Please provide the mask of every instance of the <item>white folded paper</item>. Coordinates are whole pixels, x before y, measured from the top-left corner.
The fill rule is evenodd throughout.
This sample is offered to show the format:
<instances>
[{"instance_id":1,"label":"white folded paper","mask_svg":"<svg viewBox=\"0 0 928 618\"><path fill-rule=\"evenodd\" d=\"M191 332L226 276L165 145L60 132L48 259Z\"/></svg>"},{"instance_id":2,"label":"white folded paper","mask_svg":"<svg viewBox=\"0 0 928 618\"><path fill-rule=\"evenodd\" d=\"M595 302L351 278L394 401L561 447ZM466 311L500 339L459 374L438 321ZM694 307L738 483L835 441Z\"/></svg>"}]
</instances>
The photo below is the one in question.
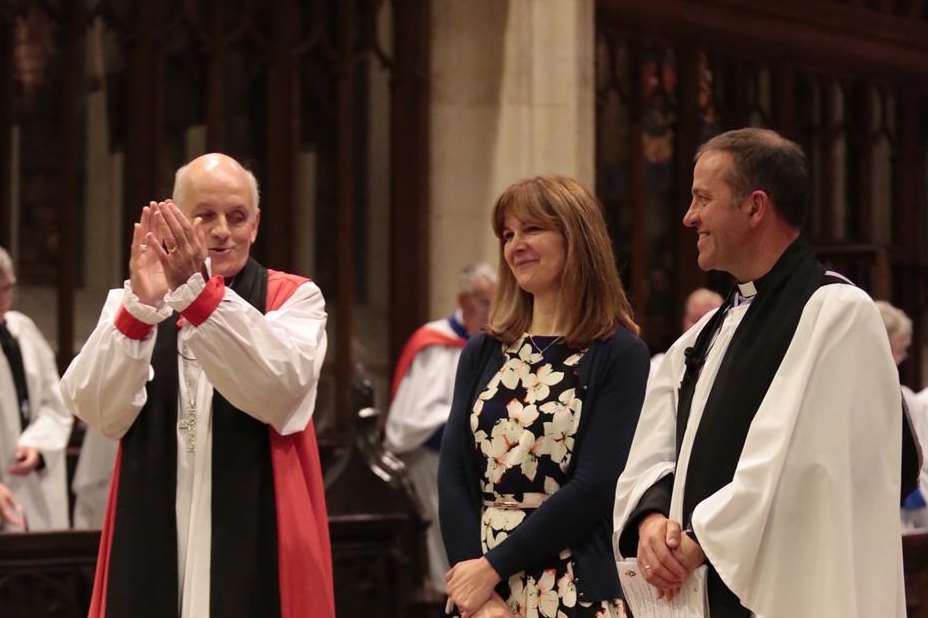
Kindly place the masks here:
<instances>
[{"instance_id":1,"label":"white folded paper","mask_svg":"<svg viewBox=\"0 0 928 618\"><path fill-rule=\"evenodd\" d=\"M698 567L681 587L679 592L672 600L658 599L658 590L646 581L640 572L636 559L626 559L616 563L626 602L636 618L709 618L706 583L707 569L705 565Z\"/></svg>"}]
</instances>

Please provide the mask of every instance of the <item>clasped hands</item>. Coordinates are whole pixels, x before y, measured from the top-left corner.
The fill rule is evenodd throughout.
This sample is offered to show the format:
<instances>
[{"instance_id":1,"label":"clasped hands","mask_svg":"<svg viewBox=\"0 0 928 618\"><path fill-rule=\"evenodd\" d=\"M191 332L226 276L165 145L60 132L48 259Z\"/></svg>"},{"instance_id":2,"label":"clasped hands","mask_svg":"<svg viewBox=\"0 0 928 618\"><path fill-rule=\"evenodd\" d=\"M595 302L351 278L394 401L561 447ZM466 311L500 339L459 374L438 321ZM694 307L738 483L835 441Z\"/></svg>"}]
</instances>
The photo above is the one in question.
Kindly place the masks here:
<instances>
[{"instance_id":1,"label":"clasped hands","mask_svg":"<svg viewBox=\"0 0 928 618\"><path fill-rule=\"evenodd\" d=\"M637 560L646 581L658 589L658 598L672 599L695 569L705 562L705 556L699 544L681 529L679 522L671 520L659 513L650 513L639 523L639 538Z\"/></svg>"},{"instance_id":2,"label":"clasped hands","mask_svg":"<svg viewBox=\"0 0 928 618\"><path fill-rule=\"evenodd\" d=\"M198 217L191 223L179 208L170 200L159 202L151 202L143 208L140 220L134 225L129 268L132 290L144 304L158 306L165 294L183 284L195 273L203 272L205 277L204 265L207 254L207 244L202 220Z\"/></svg>"},{"instance_id":3,"label":"clasped hands","mask_svg":"<svg viewBox=\"0 0 928 618\"><path fill-rule=\"evenodd\" d=\"M446 574L449 601L457 607L462 618L513 618L508 604L493 590L501 578L485 557L457 562Z\"/></svg>"}]
</instances>

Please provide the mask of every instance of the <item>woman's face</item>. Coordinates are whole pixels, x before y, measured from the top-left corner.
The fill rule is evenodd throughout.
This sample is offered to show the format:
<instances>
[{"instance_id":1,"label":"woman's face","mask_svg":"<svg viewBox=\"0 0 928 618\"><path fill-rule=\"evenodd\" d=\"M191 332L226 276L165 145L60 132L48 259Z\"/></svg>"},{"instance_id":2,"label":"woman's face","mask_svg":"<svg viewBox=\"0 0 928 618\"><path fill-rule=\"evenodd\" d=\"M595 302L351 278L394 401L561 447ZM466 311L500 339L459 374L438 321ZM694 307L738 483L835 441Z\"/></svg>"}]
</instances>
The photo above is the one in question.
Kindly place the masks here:
<instances>
[{"instance_id":1,"label":"woman's face","mask_svg":"<svg viewBox=\"0 0 928 618\"><path fill-rule=\"evenodd\" d=\"M547 227L536 221L521 220L510 214L505 217L502 233L503 251L504 258L521 289L535 296L546 295L559 291L565 258L565 240L563 234L558 230Z\"/></svg>"}]
</instances>

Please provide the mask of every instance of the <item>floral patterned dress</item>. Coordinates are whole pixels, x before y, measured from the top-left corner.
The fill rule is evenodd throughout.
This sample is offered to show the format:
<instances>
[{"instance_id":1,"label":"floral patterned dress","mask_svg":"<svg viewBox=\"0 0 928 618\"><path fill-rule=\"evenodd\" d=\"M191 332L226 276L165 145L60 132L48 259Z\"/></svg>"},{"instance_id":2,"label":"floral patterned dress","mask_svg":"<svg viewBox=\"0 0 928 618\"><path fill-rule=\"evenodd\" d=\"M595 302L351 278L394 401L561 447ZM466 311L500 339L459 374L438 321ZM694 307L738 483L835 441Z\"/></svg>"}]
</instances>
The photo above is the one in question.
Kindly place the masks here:
<instances>
[{"instance_id":1,"label":"floral patterned dress","mask_svg":"<svg viewBox=\"0 0 928 618\"><path fill-rule=\"evenodd\" d=\"M476 399L470 419L480 465L484 503L481 525L482 548L485 553L501 543L544 499L569 480L567 473L573 453L575 436L582 412L582 401L578 393L578 365L586 350L575 352L553 337L530 337L524 335L510 346L503 345L505 363ZM621 600L586 603L579 601L574 581L574 568L569 547L544 568L516 573L496 587L516 616L536 618L618 618L627 616Z\"/></svg>"}]
</instances>

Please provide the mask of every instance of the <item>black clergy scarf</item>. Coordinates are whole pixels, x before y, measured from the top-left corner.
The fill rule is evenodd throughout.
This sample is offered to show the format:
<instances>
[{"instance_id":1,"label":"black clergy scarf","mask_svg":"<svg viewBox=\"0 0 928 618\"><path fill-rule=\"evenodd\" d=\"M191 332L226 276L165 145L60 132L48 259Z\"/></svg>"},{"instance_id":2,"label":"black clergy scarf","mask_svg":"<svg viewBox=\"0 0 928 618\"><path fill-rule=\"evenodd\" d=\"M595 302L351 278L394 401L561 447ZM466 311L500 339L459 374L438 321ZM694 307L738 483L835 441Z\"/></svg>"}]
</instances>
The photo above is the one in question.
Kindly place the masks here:
<instances>
[{"instance_id":1,"label":"black clergy scarf","mask_svg":"<svg viewBox=\"0 0 928 618\"><path fill-rule=\"evenodd\" d=\"M178 401L178 358L176 317L160 323L152 361L156 376L147 386L148 400L132 427L122 439L122 456L107 591L106 618L161 618L178 615L177 527L175 514ZM239 410L215 390L213 398L213 422L211 509L210 615L225 618L278 618L280 614L277 551L276 511L268 426ZM263 314L267 295L267 270L250 258L244 269L233 280L229 287Z\"/></svg>"},{"instance_id":2,"label":"black clergy scarf","mask_svg":"<svg viewBox=\"0 0 928 618\"><path fill-rule=\"evenodd\" d=\"M25 430L30 421L28 389L21 350L17 341L9 330L5 321L0 323L0 345L10 367L18 402L21 431Z\"/></svg>"},{"instance_id":3,"label":"black clergy scarf","mask_svg":"<svg viewBox=\"0 0 928 618\"><path fill-rule=\"evenodd\" d=\"M797 240L788 247L769 273L754 282L757 292L731 340L705 404L688 462L683 503L683 526L689 527L694 507L731 481L741 455L749 428L792 340L804 309L809 299L823 284L845 282L826 274L825 268L816 260L810 247L802 240ZM685 351L687 368L680 386L677 429L678 452L689 415L693 392L710 341L722 323L725 310L732 305L733 293L700 334L695 345ZM710 565L708 588L710 606L713 618L746 617L750 615Z\"/></svg>"}]
</instances>

